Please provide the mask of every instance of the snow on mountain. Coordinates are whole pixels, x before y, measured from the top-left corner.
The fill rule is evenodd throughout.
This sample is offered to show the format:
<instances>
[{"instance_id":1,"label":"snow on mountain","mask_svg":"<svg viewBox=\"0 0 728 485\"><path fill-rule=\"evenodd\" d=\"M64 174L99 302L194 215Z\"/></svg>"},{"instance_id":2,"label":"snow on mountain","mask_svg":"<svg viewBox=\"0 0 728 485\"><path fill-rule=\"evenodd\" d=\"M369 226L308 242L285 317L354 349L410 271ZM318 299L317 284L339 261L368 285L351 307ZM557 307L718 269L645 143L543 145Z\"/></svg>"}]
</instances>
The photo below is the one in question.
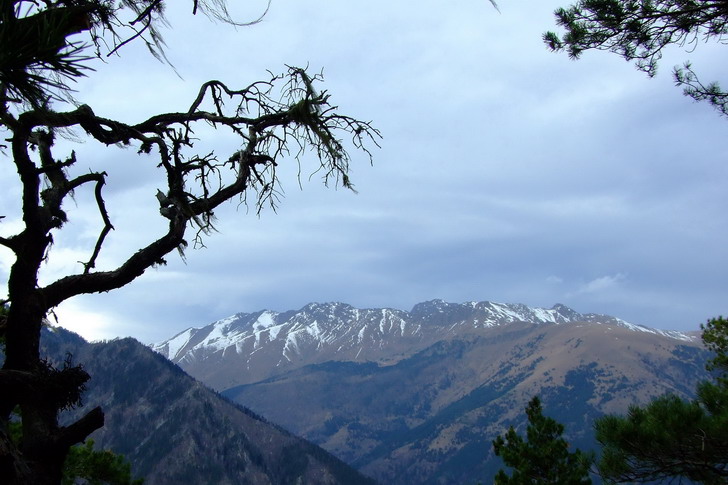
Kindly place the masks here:
<instances>
[{"instance_id":1,"label":"snow on mountain","mask_svg":"<svg viewBox=\"0 0 728 485\"><path fill-rule=\"evenodd\" d=\"M694 337L681 332L675 331L670 331L651 328L640 325L635 325L620 319L616 319L620 325L630 329L630 330L655 334L679 340L688 341L693 341L696 339Z\"/></svg>"},{"instance_id":2,"label":"snow on mountain","mask_svg":"<svg viewBox=\"0 0 728 485\"><path fill-rule=\"evenodd\" d=\"M193 375L219 381L218 386L251 381L270 375L270 369L294 368L303 365L328 361L370 361L385 364L393 363L437 341L468 333L480 333L488 328L521 323L544 325L579 323L617 325L634 331L647 332L687 341L692 337L676 332L668 332L632 324L610 316L594 314L581 314L561 304L548 308L534 308L521 304L508 304L485 301L481 302L449 303L441 299L416 304L410 312L393 309L358 309L343 303L310 303L299 310L281 313L267 310L251 313L239 313L200 328L190 328L151 348L190 371L194 368ZM219 370L224 366L237 369L237 375Z\"/></svg>"},{"instance_id":3,"label":"snow on mountain","mask_svg":"<svg viewBox=\"0 0 728 485\"><path fill-rule=\"evenodd\" d=\"M254 350L278 340L284 343L283 349L296 353L304 343L312 343L317 347L339 343L339 351L346 344L365 344L384 345L383 339L424 334L423 327L440 327L438 333L455 331L458 327L489 327L514 323L551 324L560 324L581 322L615 324L637 331L652 333L677 339L689 341L693 338L683 333L655 329L633 324L614 317L596 314L581 314L559 303L550 309L529 307L522 304L507 304L492 302L468 302L461 304L448 303L441 300L433 300L415 305L411 312L389 309L357 309L345 303L312 303L295 312L280 313L267 310L251 314L241 313L225 318L200 328L190 328L163 342L152 345L153 349L172 360L181 360L185 354L201 350L218 351L234 347L238 353L248 346L240 344L250 340Z\"/></svg>"}]
</instances>

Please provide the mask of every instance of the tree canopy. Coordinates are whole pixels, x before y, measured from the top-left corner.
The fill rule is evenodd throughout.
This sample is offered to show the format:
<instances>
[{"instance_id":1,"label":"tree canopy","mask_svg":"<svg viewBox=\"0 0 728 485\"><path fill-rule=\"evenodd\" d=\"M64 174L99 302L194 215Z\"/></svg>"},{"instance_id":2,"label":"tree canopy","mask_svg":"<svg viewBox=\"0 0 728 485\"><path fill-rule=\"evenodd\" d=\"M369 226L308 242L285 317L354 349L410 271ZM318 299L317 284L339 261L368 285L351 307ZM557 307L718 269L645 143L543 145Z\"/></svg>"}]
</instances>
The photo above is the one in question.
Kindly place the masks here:
<instances>
[{"instance_id":1,"label":"tree canopy","mask_svg":"<svg viewBox=\"0 0 728 485\"><path fill-rule=\"evenodd\" d=\"M499 436L493 441L494 453L502 458L505 464L513 469L511 476L501 469L495 477L494 484L500 485L587 485L592 483L589 477L589 471L593 458L579 450L570 453L568 443L562 436L565 427L553 419L543 416L540 399L536 395L528 404L526 410L528 421L525 440L511 426L504 436Z\"/></svg>"},{"instance_id":2,"label":"tree canopy","mask_svg":"<svg viewBox=\"0 0 728 485\"><path fill-rule=\"evenodd\" d=\"M626 416L613 415L600 418L595 425L597 439L602 445L602 453L598 466L601 476L612 482L634 482L641 483L665 480L681 477L695 482L709 484L725 483L728 478L728 389L725 378L727 367L728 321L720 317L703 325L703 340L708 348L716 353L706 367L719 371L716 382L705 381L698 384L696 399L688 401L672 395L661 396L644 406L631 406Z\"/></svg>"},{"instance_id":3,"label":"tree canopy","mask_svg":"<svg viewBox=\"0 0 728 485\"><path fill-rule=\"evenodd\" d=\"M78 295L110 291L129 284L149 268L165 264L165 256L176 250L183 251L191 238L197 243L213 229L214 210L225 202L236 200L258 208L276 203L280 194L277 167L282 163L304 164L303 154L313 154L312 172L323 174L324 181L352 188L349 177L350 149L360 150L371 160L369 148L376 145L380 133L368 123L340 113L325 90L321 90L322 76L294 66L242 87L232 87L217 80L208 81L179 111L158 114L129 123L108 118L88 105L74 103L69 85L80 76L92 74L92 60L103 55L123 54L123 47L131 42L144 42L155 56L164 59L164 44L157 27L164 22L164 0L43 0L0 0L0 128L8 145L0 146L0 161L17 171L22 212L8 215L17 223L10 234L0 235L0 243L14 255L8 278L7 313L0 325L6 351L0 379L0 474L11 484L58 485L62 467L70 448L103 425L104 412L97 407L69 426L58 425L58 412L77 405L89 376L81 366L70 363L57 368L42 358L39 345L44 318L59 304ZM82 138L127 148L126 157L139 157L158 168L167 183L150 197L167 227L115 266L99 268L100 255L113 230L113 212L104 197L104 187L115 182L103 171L94 168L94 160L78 160L75 152L56 145L59 135L71 129ZM101 227L86 259L73 271L48 283L39 284L39 271L53 254L53 240L74 213L68 199L84 189L93 194L93 203ZM227 131L239 143L237 148L226 153L196 152L197 134L204 125ZM191 13L201 12L233 24L222 0L191 0ZM10 415L19 406L23 433L18 445L9 438ZM133 104L134 92L124 93Z\"/></svg>"},{"instance_id":4,"label":"tree canopy","mask_svg":"<svg viewBox=\"0 0 728 485\"><path fill-rule=\"evenodd\" d=\"M90 485L143 485L144 479L132 479L131 466L124 457L107 450L94 450L94 440L86 440L85 444L75 446L70 449L64 464L62 485L75 485L78 479L83 479Z\"/></svg>"},{"instance_id":5,"label":"tree canopy","mask_svg":"<svg viewBox=\"0 0 728 485\"><path fill-rule=\"evenodd\" d=\"M707 369L716 373L716 378L724 387L728 387L728 350L728 321L721 316L717 318L711 319L705 324L701 326L702 332L702 339L707 348L715 354L710 360L707 365Z\"/></svg>"},{"instance_id":6,"label":"tree canopy","mask_svg":"<svg viewBox=\"0 0 728 485\"><path fill-rule=\"evenodd\" d=\"M580 0L569 7L558 9L555 13L557 24L565 29L564 33L547 32L544 36L544 42L554 51L565 51L573 58L579 58L585 50L603 50L616 53L628 61L634 61L638 69L654 77L665 48L671 45L693 49L702 41L712 41L723 44L728 30L728 11L724 1L664 0ZM676 83L684 88L685 94L698 101L707 101L724 115L728 115L728 94L722 90L717 82L702 84L689 62L673 71Z\"/></svg>"},{"instance_id":7,"label":"tree canopy","mask_svg":"<svg viewBox=\"0 0 728 485\"><path fill-rule=\"evenodd\" d=\"M94 57L102 58L117 54L127 44L138 41L144 42L152 54L160 60L165 60L164 41L159 27L167 24L165 16L166 3L162 0L123 0L116 2L101 0L43 1L27 0L1 0L0 6L0 77L4 96L9 96L11 100L21 100L38 107L53 101L69 99L69 82L87 74L93 69L89 62ZM192 15L200 12L216 20L240 26L254 23L261 19L245 23L237 22L229 14L225 0L191 0ZM75 34L88 34L79 38Z\"/></svg>"}]
</instances>

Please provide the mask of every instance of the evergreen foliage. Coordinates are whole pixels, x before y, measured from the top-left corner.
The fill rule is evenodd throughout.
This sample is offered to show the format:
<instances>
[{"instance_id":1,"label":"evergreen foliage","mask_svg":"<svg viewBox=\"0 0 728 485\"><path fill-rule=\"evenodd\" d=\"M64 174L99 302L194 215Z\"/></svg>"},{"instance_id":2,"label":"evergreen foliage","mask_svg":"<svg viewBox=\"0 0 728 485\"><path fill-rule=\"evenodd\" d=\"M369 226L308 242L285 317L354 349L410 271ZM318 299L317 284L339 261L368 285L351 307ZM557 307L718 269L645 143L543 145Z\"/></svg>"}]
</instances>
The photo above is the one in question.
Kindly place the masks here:
<instances>
[{"instance_id":1,"label":"evergreen foliage","mask_svg":"<svg viewBox=\"0 0 728 485\"><path fill-rule=\"evenodd\" d=\"M143 479L132 480L131 466L122 455L115 454L110 450L97 451L93 449L94 441L89 439L83 444L77 445L70 448L64 462L61 485L77 485L80 479L89 485L143 485ZM13 412L14 419L8 423L8 436L14 443L18 444L22 441L23 432L18 407ZM50 385L54 385L60 371L70 368L76 370L72 374L79 374L83 369L79 366L72 366L72 356L68 353L62 370L55 369L45 360ZM4 320L7 314L7 307L0 304L0 358L4 352L5 343L3 332ZM81 397L80 392L78 395L66 396L66 400L71 408L76 404L80 404ZM84 385L70 387L81 392L86 389Z\"/></svg>"},{"instance_id":2,"label":"evergreen foliage","mask_svg":"<svg viewBox=\"0 0 728 485\"><path fill-rule=\"evenodd\" d=\"M635 61L637 68L651 76L655 74L664 49L671 45L695 48L700 41L713 41L724 43L728 27L728 11L725 1L667 0L579 0L569 8L560 8L555 13L557 24L566 29L562 36L554 32L544 33L544 40L548 47L556 51L566 50L571 58L577 58L585 51L590 49L610 51L619 55L628 61ZM675 68L674 75L676 83L684 88L684 93L698 101L707 101L723 114L728 116L728 94L721 89L719 83L701 84L690 63L686 63L683 68Z\"/></svg>"},{"instance_id":3,"label":"evergreen foliage","mask_svg":"<svg viewBox=\"0 0 728 485\"><path fill-rule=\"evenodd\" d=\"M84 480L90 485L143 485L143 479L133 479L131 473L131 466L123 457L108 450L93 450L94 440L87 440L85 444L72 447L69 451L64 467L64 471L62 485L75 485L79 478Z\"/></svg>"},{"instance_id":4,"label":"evergreen foliage","mask_svg":"<svg viewBox=\"0 0 728 485\"><path fill-rule=\"evenodd\" d=\"M144 479L132 479L130 463L121 455L114 453L110 450L94 450L94 441L89 439L85 443L71 447L64 462L61 485L77 485L80 480L89 485L143 485ZM10 422L9 433L14 442L20 442L22 435L21 422L17 420Z\"/></svg>"},{"instance_id":5,"label":"evergreen foliage","mask_svg":"<svg viewBox=\"0 0 728 485\"><path fill-rule=\"evenodd\" d=\"M702 338L704 343L709 350L716 354L708 363L706 367L710 371L718 371L717 379L724 387L728 387L728 378L725 376L728 375L728 321L721 316L710 320L705 324L700 326L703 331Z\"/></svg>"},{"instance_id":6,"label":"evergreen foliage","mask_svg":"<svg viewBox=\"0 0 728 485\"><path fill-rule=\"evenodd\" d=\"M704 343L717 355L707 363L708 369L721 371L715 382L702 382L697 385L697 399L689 401L670 395L660 397L645 406L631 406L626 416L608 416L598 419L595 425L597 440L602 444L603 450L598 466L601 475L609 482L634 482L641 483L681 478L700 483L711 484L726 483L728 479L728 387L725 374L728 369L728 322L720 317L702 326Z\"/></svg>"},{"instance_id":7,"label":"evergreen foliage","mask_svg":"<svg viewBox=\"0 0 728 485\"><path fill-rule=\"evenodd\" d=\"M501 469L495 477L494 484L499 485L587 485L592 483L589 477L589 471L593 458L577 449L574 453L568 451L568 444L562 436L565 427L553 419L543 416L540 399L536 395L529 403L526 409L528 420L525 441L511 426L504 436L498 436L493 442L495 454L501 457L506 465L514 469L510 477Z\"/></svg>"}]
</instances>

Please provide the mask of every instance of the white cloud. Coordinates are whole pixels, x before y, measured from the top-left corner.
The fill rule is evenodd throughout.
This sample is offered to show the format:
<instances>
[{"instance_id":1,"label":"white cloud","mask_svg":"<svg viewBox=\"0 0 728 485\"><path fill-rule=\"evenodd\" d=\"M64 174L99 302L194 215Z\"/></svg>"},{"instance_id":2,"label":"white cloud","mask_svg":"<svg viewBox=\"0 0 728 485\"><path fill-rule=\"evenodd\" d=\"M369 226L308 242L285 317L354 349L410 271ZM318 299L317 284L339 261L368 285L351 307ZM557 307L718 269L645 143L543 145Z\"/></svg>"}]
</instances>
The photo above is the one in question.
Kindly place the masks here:
<instances>
[{"instance_id":1,"label":"white cloud","mask_svg":"<svg viewBox=\"0 0 728 485\"><path fill-rule=\"evenodd\" d=\"M607 275L599 277L585 283L578 288L575 293L578 294L598 294L603 293L618 287L620 283L626 279L626 275L619 273L612 275Z\"/></svg>"},{"instance_id":2,"label":"white cloud","mask_svg":"<svg viewBox=\"0 0 728 485\"><path fill-rule=\"evenodd\" d=\"M125 327L124 323L116 318L112 314L102 311L94 311L83 305L77 300L72 299L65 302L55 309L50 317L51 324L55 325L59 325L78 334L91 341L110 339L119 336L124 336L122 329Z\"/></svg>"}]
</instances>

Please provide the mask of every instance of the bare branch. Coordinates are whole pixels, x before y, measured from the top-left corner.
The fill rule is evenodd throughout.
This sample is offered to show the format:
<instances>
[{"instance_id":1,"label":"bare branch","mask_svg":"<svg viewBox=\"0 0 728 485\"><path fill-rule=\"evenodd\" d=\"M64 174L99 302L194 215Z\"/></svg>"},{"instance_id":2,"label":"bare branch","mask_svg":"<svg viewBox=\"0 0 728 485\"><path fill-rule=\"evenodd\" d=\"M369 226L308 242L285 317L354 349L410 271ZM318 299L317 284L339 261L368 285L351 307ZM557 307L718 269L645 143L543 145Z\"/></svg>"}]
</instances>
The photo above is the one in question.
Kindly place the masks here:
<instances>
[{"instance_id":1,"label":"bare branch","mask_svg":"<svg viewBox=\"0 0 728 485\"><path fill-rule=\"evenodd\" d=\"M187 219L181 218L171 222L168 233L134 254L124 263L115 270L109 271L78 274L64 277L39 290L44 296L48 307L51 308L72 297L77 295L109 291L124 286L143 274L145 270L162 262L164 256L178 247L183 240Z\"/></svg>"},{"instance_id":2,"label":"bare branch","mask_svg":"<svg viewBox=\"0 0 728 485\"><path fill-rule=\"evenodd\" d=\"M101 407L95 407L76 422L66 427L61 427L59 431L59 435L57 439L57 445L64 447L69 447L83 441L94 431L104 426L104 414Z\"/></svg>"},{"instance_id":3,"label":"bare branch","mask_svg":"<svg viewBox=\"0 0 728 485\"><path fill-rule=\"evenodd\" d=\"M16 246L13 243L11 238L0 237L0 245L2 245L14 251Z\"/></svg>"},{"instance_id":4,"label":"bare branch","mask_svg":"<svg viewBox=\"0 0 728 485\"><path fill-rule=\"evenodd\" d=\"M91 257L87 263L83 263L84 269L84 274L86 274L95 267L95 263L107 235L113 228L109 218L101 191L105 183L105 179L106 173L100 173L88 174L93 176L96 181L95 192L95 198L99 212L102 218L104 225L99 235Z\"/></svg>"},{"instance_id":5,"label":"bare branch","mask_svg":"<svg viewBox=\"0 0 728 485\"><path fill-rule=\"evenodd\" d=\"M94 138L105 143L139 143L139 152L148 153L156 146L159 165L166 173L168 187L160 202L160 213L169 220L168 232L132 255L115 270L94 272L97 258L106 237L112 228L101 191L106 180L104 173L89 173L68 182L62 172L64 164L53 161L48 150L41 172L50 178L56 192L43 198L51 210L59 210L62 199L72 190L87 182L95 182L96 204L104 224L92 253L81 274L66 276L39 290L49 309L78 294L108 291L128 284L150 267L161 263L171 250L184 248L187 224L197 225L196 245L202 244L201 236L213 228L214 208L236 197L244 198L250 188L255 192L258 211L266 204L274 207L279 195L276 168L293 144L295 159L310 149L320 161L311 173L322 173L325 184L331 179L347 188L353 187L348 175L350 158L340 134L350 134L352 146L372 157L367 147L371 141L376 145L380 134L370 124L339 114L326 92L317 91L314 84L321 80L321 74L310 76L301 68L290 67L285 75L273 75L269 81L254 83L241 90L232 90L219 81L211 81L202 86L187 112L159 114L135 125L131 125L99 117L86 105L65 113L31 111L19 116L19 125L28 132L39 127L54 128L81 126ZM212 152L202 156L185 154L195 144L191 136L193 123L204 122L229 127L241 140L243 146L230 157L220 162ZM215 112L201 110L207 102ZM75 162L73 156L66 164Z\"/></svg>"},{"instance_id":6,"label":"bare branch","mask_svg":"<svg viewBox=\"0 0 728 485\"><path fill-rule=\"evenodd\" d=\"M148 30L151 28L152 22L152 18L147 18L142 28L126 39L118 43L106 56L111 56L123 47L128 44L140 37ZM131 22L131 26L141 18L139 16L135 21Z\"/></svg>"}]
</instances>

